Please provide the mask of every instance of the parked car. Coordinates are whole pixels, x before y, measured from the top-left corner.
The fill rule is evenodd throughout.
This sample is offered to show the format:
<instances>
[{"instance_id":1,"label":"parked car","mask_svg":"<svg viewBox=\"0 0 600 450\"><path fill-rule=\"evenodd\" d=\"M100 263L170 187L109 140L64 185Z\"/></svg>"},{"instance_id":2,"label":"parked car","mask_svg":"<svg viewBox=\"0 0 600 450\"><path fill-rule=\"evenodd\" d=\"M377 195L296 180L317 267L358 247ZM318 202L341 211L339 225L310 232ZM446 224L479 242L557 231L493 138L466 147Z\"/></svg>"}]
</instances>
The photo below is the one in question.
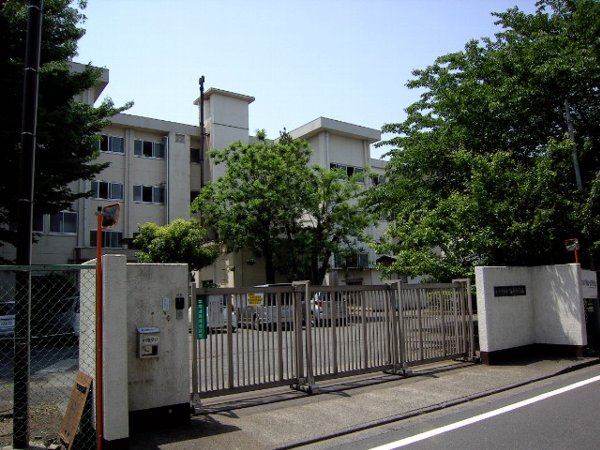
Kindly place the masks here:
<instances>
[{"instance_id":1,"label":"parked car","mask_svg":"<svg viewBox=\"0 0 600 450\"><path fill-rule=\"evenodd\" d=\"M73 296L69 297L64 297L53 301L44 307L39 306L34 311L32 308L31 325L31 336L33 339L48 338L57 338L73 336L78 336L79 332L79 296Z\"/></svg>"},{"instance_id":2,"label":"parked car","mask_svg":"<svg viewBox=\"0 0 600 450\"><path fill-rule=\"evenodd\" d=\"M337 323L346 323L348 316L348 310L346 298L335 294L335 292L318 292L311 298L310 305L311 323L316 326L330 324L334 318Z\"/></svg>"},{"instance_id":3,"label":"parked car","mask_svg":"<svg viewBox=\"0 0 600 450\"><path fill-rule=\"evenodd\" d=\"M15 323L15 301L9 301L7 302L0 302L0 338L9 337L14 337Z\"/></svg>"},{"instance_id":4,"label":"parked car","mask_svg":"<svg viewBox=\"0 0 600 450\"><path fill-rule=\"evenodd\" d=\"M79 297L71 297L72 302L70 318L71 328L74 335L78 337L80 333L80 304Z\"/></svg>"},{"instance_id":5,"label":"parked car","mask_svg":"<svg viewBox=\"0 0 600 450\"><path fill-rule=\"evenodd\" d=\"M206 319L207 333L216 330L226 330L227 326L227 314L231 315L232 332L235 332L237 328L238 322L237 312L232 303L228 295L209 295L207 299L206 308ZM189 308L189 330L191 331L193 327L193 308L195 305Z\"/></svg>"},{"instance_id":6,"label":"parked car","mask_svg":"<svg viewBox=\"0 0 600 450\"><path fill-rule=\"evenodd\" d=\"M266 329L272 329L278 326L289 327L293 322L294 313L293 310L293 301L291 289L285 289L273 291L267 288L287 287L291 287L291 283L272 284L258 285L253 287L257 291L239 296L236 300L236 306L240 312L240 326L250 326L257 330ZM278 300L280 305L278 318L277 307Z\"/></svg>"}]
</instances>

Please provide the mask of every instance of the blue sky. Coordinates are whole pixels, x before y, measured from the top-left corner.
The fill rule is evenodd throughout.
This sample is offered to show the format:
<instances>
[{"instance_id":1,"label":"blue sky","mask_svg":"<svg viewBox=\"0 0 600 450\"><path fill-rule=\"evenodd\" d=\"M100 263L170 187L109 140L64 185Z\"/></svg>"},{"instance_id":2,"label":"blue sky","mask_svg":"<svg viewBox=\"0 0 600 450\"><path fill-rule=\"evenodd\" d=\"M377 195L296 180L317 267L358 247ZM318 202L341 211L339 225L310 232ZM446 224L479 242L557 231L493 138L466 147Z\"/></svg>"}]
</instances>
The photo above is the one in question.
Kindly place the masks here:
<instances>
[{"instance_id":1,"label":"blue sky","mask_svg":"<svg viewBox=\"0 0 600 450\"><path fill-rule=\"evenodd\" d=\"M196 125L198 121L198 109L191 103L199 96L198 77L206 76L205 88L214 87L253 96L257 99L250 105L250 132L263 127L272 139L285 127L291 130L321 116L378 129L385 123L398 122L405 118L404 109L418 98L419 93L404 86L414 69L427 67L438 56L462 49L468 40L492 35L499 30L490 12L504 10L515 5L527 12L535 11L535 0L201 0L88 0L85 23L86 35L80 40L78 62L92 64L110 69L110 82L103 95L111 97L118 106L131 100L136 103L127 113ZM373 156L379 156L381 150L373 149Z\"/></svg>"}]
</instances>

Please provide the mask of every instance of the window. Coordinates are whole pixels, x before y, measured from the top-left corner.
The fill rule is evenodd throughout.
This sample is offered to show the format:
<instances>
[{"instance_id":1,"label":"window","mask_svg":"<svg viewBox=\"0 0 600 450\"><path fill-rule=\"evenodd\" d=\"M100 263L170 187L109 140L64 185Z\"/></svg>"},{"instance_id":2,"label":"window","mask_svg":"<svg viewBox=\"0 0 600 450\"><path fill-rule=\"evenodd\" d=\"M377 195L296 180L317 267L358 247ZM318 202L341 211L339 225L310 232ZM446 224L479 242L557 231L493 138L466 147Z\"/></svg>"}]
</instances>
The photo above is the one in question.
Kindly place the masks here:
<instances>
[{"instance_id":1,"label":"window","mask_svg":"<svg viewBox=\"0 0 600 450\"><path fill-rule=\"evenodd\" d=\"M133 185L133 199L135 202L154 203L164 203L165 195L165 188L157 186L151 186Z\"/></svg>"},{"instance_id":2,"label":"window","mask_svg":"<svg viewBox=\"0 0 600 450\"><path fill-rule=\"evenodd\" d=\"M77 230L77 212L67 211L62 211L56 214L50 215L50 226L49 231L53 233L70 234L75 234Z\"/></svg>"},{"instance_id":3,"label":"window","mask_svg":"<svg viewBox=\"0 0 600 450\"><path fill-rule=\"evenodd\" d=\"M200 191L190 191L190 203L194 201L194 200L200 193Z\"/></svg>"},{"instance_id":4,"label":"window","mask_svg":"<svg viewBox=\"0 0 600 450\"><path fill-rule=\"evenodd\" d=\"M118 231L109 231L102 231L102 247L111 248L122 248L122 232ZM96 247L97 243L97 230L90 230L90 247Z\"/></svg>"},{"instance_id":5,"label":"window","mask_svg":"<svg viewBox=\"0 0 600 450\"><path fill-rule=\"evenodd\" d=\"M369 257L368 253L364 252L360 252L358 253L343 255L335 255L334 266L338 268L369 268Z\"/></svg>"},{"instance_id":6,"label":"window","mask_svg":"<svg viewBox=\"0 0 600 450\"><path fill-rule=\"evenodd\" d=\"M364 172L364 168L352 166L342 164L332 163L331 162L330 167L331 170L336 170L341 171L343 175L339 179L346 179L358 174L362 174ZM356 181L362 182L364 181L362 177Z\"/></svg>"},{"instance_id":7,"label":"window","mask_svg":"<svg viewBox=\"0 0 600 450\"><path fill-rule=\"evenodd\" d=\"M202 161L202 156L201 152L199 148L190 148L190 162L195 163L201 163Z\"/></svg>"},{"instance_id":8,"label":"window","mask_svg":"<svg viewBox=\"0 0 600 450\"><path fill-rule=\"evenodd\" d=\"M376 186L385 182L385 178L384 175L380 174L371 174L371 179L373 187L374 186Z\"/></svg>"},{"instance_id":9,"label":"window","mask_svg":"<svg viewBox=\"0 0 600 450\"><path fill-rule=\"evenodd\" d=\"M164 158L165 154L165 147L164 143L160 142L156 142L139 140L134 140L134 155L139 157L156 158Z\"/></svg>"},{"instance_id":10,"label":"window","mask_svg":"<svg viewBox=\"0 0 600 450\"><path fill-rule=\"evenodd\" d=\"M98 143L98 147L100 151L109 152L119 153L124 154L125 150L125 140L121 137L105 135L101 135L101 139Z\"/></svg>"},{"instance_id":11,"label":"window","mask_svg":"<svg viewBox=\"0 0 600 450\"><path fill-rule=\"evenodd\" d=\"M118 200L123 200L123 183L115 183L99 181L92 181L92 191L93 197L97 199Z\"/></svg>"}]
</instances>

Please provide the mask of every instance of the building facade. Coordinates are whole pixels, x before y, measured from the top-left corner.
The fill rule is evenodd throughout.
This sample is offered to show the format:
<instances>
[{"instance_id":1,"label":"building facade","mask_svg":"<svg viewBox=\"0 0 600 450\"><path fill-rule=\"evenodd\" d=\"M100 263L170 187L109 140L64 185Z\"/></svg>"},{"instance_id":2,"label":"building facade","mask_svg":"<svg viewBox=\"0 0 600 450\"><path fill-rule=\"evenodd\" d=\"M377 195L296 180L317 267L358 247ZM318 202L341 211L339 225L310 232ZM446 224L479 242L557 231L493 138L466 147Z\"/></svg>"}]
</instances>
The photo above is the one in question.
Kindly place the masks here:
<instances>
[{"instance_id":1,"label":"building facade","mask_svg":"<svg viewBox=\"0 0 600 450\"><path fill-rule=\"evenodd\" d=\"M125 253L130 261L135 261L135 251L131 245L140 225L149 222L164 225L178 218L189 219L191 201L205 184L222 176L226 168L216 164L207 156L210 149L221 149L237 141L248 144L253 138L249 132L249 106L255 98L211 87L203 96L204 127L171 122L128 114L119 114L112 118L112 124L104 129L99 144L99 160L111 164L92 181L79 181L71 188L79 192L92 191L92 196L75 202L70 209L51 216L36 217L33 225L38 239L33 248L33 264L79 263L95 258L97 237L96 214L99 208L118 201L121 207L119 223L113 228L102 232L104 253ZM307 140L313 152L310 162L326 167L345 170L349 175L368 169L383 177L385 161L370 158L370 146L381 138L378 130L320 117L291 131L290 136ZM201 282L223 286L250 286L264 283L261 261L246 252L224 255L198 275ZM373 268L377 257L365 244L364 251L356 255L355 262L338 269L335 262L326 280L327 284L373 284L381 282L380 274ZM83 93L78 100L94 103L108 82L108 70L104 71L100 84L95 89ZM383 227L377 226L368 231L375 237L382 233ZM7 258L15 250L5 245L1 250ZM365 176L366 189L378 179ZM200 98L194 102L200 106Z\"/></svg>"}]
</instances>

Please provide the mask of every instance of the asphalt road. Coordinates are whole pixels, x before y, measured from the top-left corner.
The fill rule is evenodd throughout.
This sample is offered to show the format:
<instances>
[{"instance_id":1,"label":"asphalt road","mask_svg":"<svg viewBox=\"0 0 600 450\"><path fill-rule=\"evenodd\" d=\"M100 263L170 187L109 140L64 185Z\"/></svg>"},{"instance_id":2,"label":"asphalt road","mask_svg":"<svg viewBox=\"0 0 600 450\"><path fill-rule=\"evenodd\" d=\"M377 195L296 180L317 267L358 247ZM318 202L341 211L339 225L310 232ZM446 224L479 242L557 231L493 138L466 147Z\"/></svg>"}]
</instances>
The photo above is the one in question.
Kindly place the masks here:
<instances>
[{"instance_id":1,"label":"asphalt road","mask_svg":"<svg viewBox=\"0 0 600 450\"><path fill-rule=\"evenodd\" d=\"M600 367L595 366L566 374L461 405L388 425L378 427L309 446L312 449L366 449L389 450L396 448L425 449L507 449L598 449L598 431L599 431L597 410L600 403Z\"/></svg>"}]
</instances>

